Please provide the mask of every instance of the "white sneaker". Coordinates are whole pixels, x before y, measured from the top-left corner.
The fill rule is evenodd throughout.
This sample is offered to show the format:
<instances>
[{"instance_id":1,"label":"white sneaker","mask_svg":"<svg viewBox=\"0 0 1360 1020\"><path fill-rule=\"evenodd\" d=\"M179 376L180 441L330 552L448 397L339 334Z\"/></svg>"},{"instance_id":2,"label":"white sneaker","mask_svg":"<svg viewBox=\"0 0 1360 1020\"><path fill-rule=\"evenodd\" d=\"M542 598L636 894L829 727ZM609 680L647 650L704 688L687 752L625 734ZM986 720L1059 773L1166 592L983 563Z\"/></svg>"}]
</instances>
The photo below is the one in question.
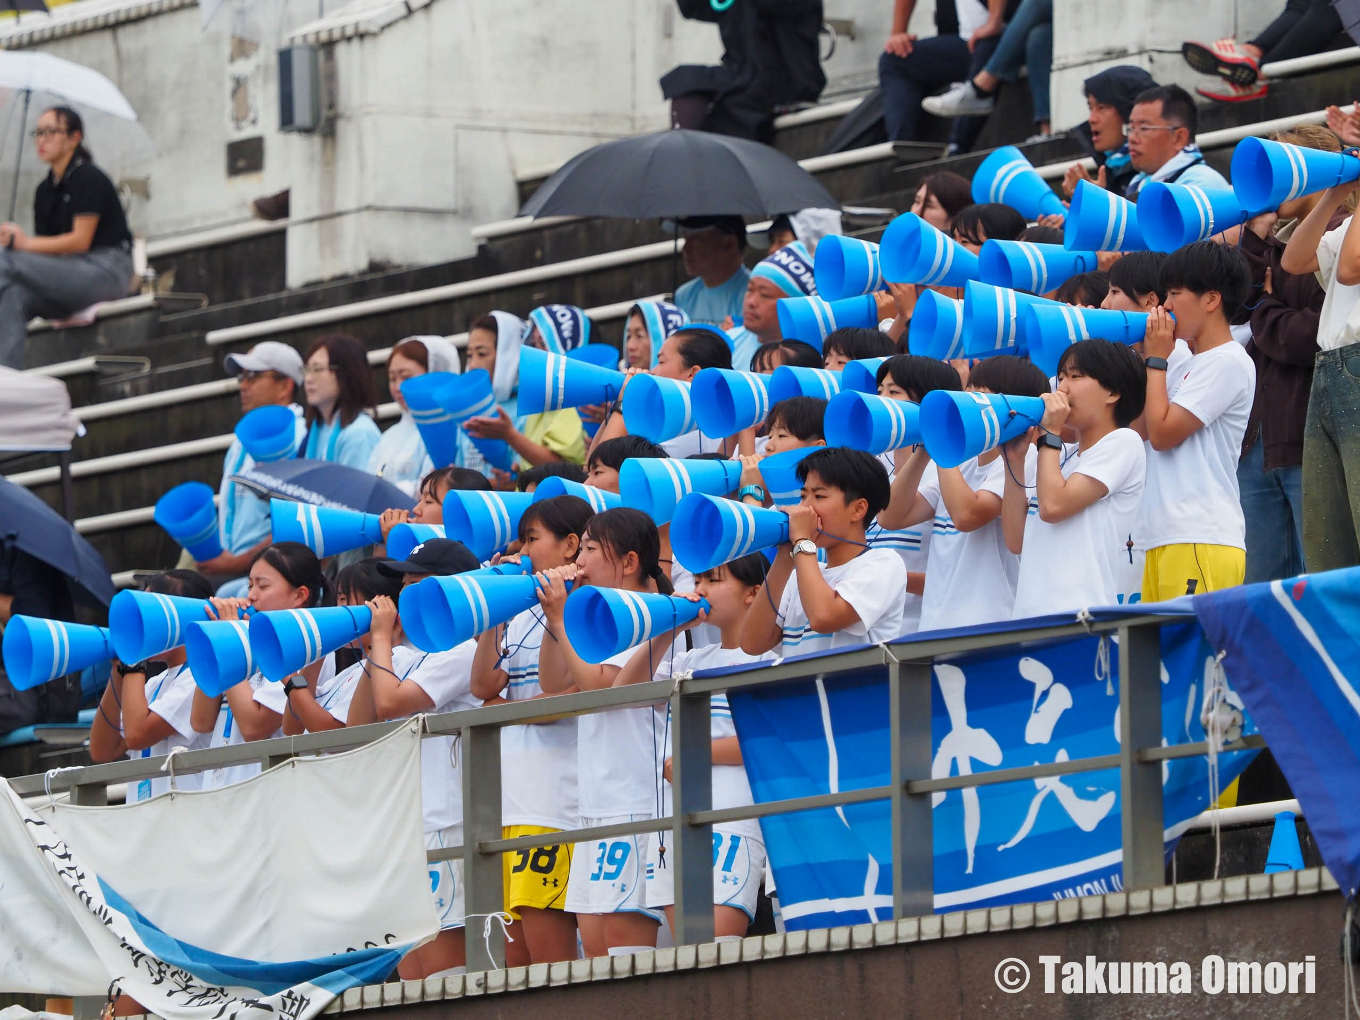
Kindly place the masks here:
<instances>
[{"instance_id":1,"label":"white sneaker","mask_svg":"<svg viewBox=\"0 0 1360 1020\"><path fill-rule=\"evenodd\" d=\"M995 106L995 96L979 97L970 82L961 82L953 85L942 94L924 98L921 102L922 109L937 117L949 118L963 116L983 116L991 113Z\"/></svg>"}]
</instances>

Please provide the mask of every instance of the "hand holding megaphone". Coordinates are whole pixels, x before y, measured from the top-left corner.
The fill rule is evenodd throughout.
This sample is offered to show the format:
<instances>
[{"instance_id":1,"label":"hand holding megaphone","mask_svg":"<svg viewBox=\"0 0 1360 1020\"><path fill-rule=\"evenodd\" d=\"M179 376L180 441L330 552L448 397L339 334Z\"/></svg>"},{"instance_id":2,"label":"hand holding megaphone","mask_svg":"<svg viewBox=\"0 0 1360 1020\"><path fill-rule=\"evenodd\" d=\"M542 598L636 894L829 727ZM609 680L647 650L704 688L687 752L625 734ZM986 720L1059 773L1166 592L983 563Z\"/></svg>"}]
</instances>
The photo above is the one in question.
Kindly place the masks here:
<instances>
[{"instance_id":1,"label":"hand holding megaphone","mask_svg":"<svg viewBox=\"0 0 1360 1020\"><path fill-rule=\"evenodd\" d=\"M1053 391L1041 395L1045 408L1039 427L1048 432L1059 434L1069 418L1071 409L1068 397L1060 391Z\"/></svg>"},{"instance_id":2,"label":"hand holding megaphone","mask_svg":"<svg viewBox=\"0 0 1360 1020\"><path fill-rule=\"evenodd\" d=\"M1145 358L1153 357L1168 358L1174 350L1175 344L1174 332L1175 320L1164 306L1157 306L1150 311L1143 343L1143 354Z\"/></svg>"},{"instance_id":3,"label":"hand holding megaphone","mask_svg":"<svg viewBox=\"0 0 1360 1020\"><path fill-rule=\"evenodd\" d=\"M788 506L785 511L789 519L789 544L793 545L802 540L810 540L815 541L816 537L821 531L821 522L819 516L813 508L803 503L799 503Z\"/></svg>"},{"instance_id":4,"label":"hand holding megaphone","mask_svg":"<svg viewBox=\"0 0 1360 1020\"><path fill-rule=\"evenodd\" d=\"M251 606L247 599L211 597L208 601L208 607L207 611L209 619L221 621L231 621L244 619L251 613Z\"/></svg>"},{"instance_id":5,"label":"hand holding megaphone","mask_svg":"<svg viewBox=\"0 0 1360 1020\"><path fill-rule=\"evenodd\" d=\"M568 564L561 567L550 568L535 575L539 585L537 597L547 619L561 634L566 601L568 594L568 582L574 580L578 569L575 564Z\"/></svg>"},{"instance_id":6,"label":"hand holding megaphone","mask_svg":"<svg viewBox=\"0 0 1360 1020\"><path fill-rule=\"evenodd\" d=\"M385 544L393 528L403 523L413 523L410 511L402 509L390 509L385 511L380 515L379 524L384 543Z\"/></svg>"},{"instance_id":7,"label":"hand holding megaphone","mask_svg":"<svg viewBox=\"0 0 1360 1020\"><path fill-rule=\"evenodd\" d=\"M383 638L390 645L393 639L398 613L397 605L390 596L379 595L365 603L372 614L369 630L370 638L375 642Z\"/></svg>"}]
</instances>

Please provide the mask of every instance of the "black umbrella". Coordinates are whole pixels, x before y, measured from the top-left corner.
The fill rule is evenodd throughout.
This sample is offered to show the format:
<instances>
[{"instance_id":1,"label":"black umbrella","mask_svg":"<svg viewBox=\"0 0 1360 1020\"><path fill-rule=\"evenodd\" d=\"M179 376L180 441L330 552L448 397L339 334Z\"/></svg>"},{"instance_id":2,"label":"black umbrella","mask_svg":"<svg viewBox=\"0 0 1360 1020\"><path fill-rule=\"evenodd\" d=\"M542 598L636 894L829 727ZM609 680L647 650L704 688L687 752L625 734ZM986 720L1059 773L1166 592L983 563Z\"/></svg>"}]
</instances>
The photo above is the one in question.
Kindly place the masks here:
<instances>
[{"instance_id":1,"label":"black umbrella","mask_svg":"<svg viewBox=\"0 0 1360 1020\"><path fill-rule=\"evenodd\" d=\"M700 131L676 129L604 143L576 156L546 180L520 210L520 216L578 215L643 219L725 215L760 217L812 208L840 209L840 204L809 173L784 154L762 143Z\"/></svg>"},{"instance_id":2,"label":"black umbrella","mask_svg":"<svg viewBox=\"0 0 1360 1020\"><path fill-rule=\"evenodd\" d=\"M67 577L73 600L96 607L106 607L116 591L107 566L101 555L64 519L39 498L21 486L0 477L0 546L10 545L59 571Z\"/></svg>"},{"instance_id":3,"label":"black umbrella","mask_svg":"<svg viewBox=\"0 0 1360 1020\"><path fill-rule=\"evenodd\" d=\"M258 464L232 476L230 480L241 483L265 497L275 497L301 502L378 514L388 509L413 509L415 500L394 485L366 472L328 461L301 459L286 459L280 461Z\"/></svg>"}]
</instances>

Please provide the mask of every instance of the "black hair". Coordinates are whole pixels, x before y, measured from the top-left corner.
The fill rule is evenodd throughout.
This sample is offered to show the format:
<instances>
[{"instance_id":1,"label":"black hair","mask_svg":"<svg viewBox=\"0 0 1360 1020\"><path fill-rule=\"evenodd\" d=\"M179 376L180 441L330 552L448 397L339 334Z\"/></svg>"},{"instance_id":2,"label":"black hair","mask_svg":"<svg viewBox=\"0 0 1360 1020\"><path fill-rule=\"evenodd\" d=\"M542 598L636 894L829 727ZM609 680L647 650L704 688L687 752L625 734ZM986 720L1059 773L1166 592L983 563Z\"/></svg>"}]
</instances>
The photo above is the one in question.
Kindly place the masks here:
<instances>
[{"instance_id":1,"label":"black hair","mask_svg":"<svg viewBox=\"0 0 1360 1020\"><path fill-rule=\"evenodd\" d=\"M765 420L766 434L777 423L801 441L824 439L824 422L827 400L808 396L795 396L779 401L770 409Z\"/></svg>"},{"instance_id":2,"label":"black hair","mask_svg":"<svg viewBox=\"0 0 1360 1020\"><path fill-rule=\"evenodd\" d=\"M275 542L262 550L251 561L251 568L257 562L263 561L279 573L292 588L305 587L308 591L307 608L321 605L325 587L325 580L318 557L314 551L300 542Z\"/></svg>"},{"instance_id":3,"label":"black hair","mask_svg":"<svg viewBox=\"0 0 1360 1020\"><path fill-rule=\"evenodd\" d=\"M1197 109L1191 95L1179 85L1169 84L1155 86L1140 93L1135 99L1134 105L1159 102L1161 106L1161 117L1171 123L1185 127L1188 131L1190 142L1194 141L1197 131Z\"/></svg>"},{"instance_id":4,"label":"black hair","mask_svg":"<svg viewBox=\"0 0 1360 1020\"><path fill-rule=\"evenodd\" d=\"M645 512L629 507L615 507L596 514L586 525L583 539L589 537L599 542L609 550L606 554L609 559L618 560L630 552L637 553L641 576L654 580L660 593L669 595L673 593L671 582L660 566L660 540L657 526Z\"/></svg>"},{"instance_id":5,"label":"black hair","mask_svg":"<svg viewBox=\"0 0 1360 1020\"><path fill-rule=\"evenodd\" d=\"M160 573L151 575L142 579L142 590L146 592L190 598L209 599L216 593L214 587L199 571L187 569L173 569Z\"/></svg>"},{"instance_id":6,"label":"black hair","mask_svg":"<svg viewBox=\"0 0 1360 1020\"><path fill-rule=\"evenodd\" d=\"M758 587L763 584L770 565L768 560L762 552L752 552L698 574L696 578L704 578L718 583L726 576L731 576L747 587Z\"/></svg>"},{"instance_id":7,"label":"black hair","mask_svg":"<svg viewBox=\"0 0 1360 1020\"><path fill-rule=\"evenodd\" d=\"M517 489L522 492L527 491L531 486L535 487L549 477L561 477L567 480L584 483L586 479L586 472L581 466L569 461L555 461L545 464L538 465L520 472L517 478Z\"/></svg>"},{"instance_id":8,"label":"black hair","mask_svg":"<svg viewBox=\"0 0 1360 1020\"><path fill-rule=\"evenodd\" d=\"M998 203L983 203L968 206L959 212L953 222L952 232L955 240L980 245L989 239L1006 240L1016 240L1026 231L1026 221L1020 213L1009 206Z\"/></svg>"},{"instance_id":9,"label":"black hair","mask_svg":"<svg viewBox=\"0 0 1360 1020\"><path fill-rule=\"evenodd\" d=\"M1025 228L1017 240L1030 243L1063 245L1064 240L1064 232L1060 229L1036 224Z\"/></svg>"},{"instance_id":10,"label":"black hair","mask_svg":"<svg viewBox=\"0 0 1360 1020\"><path fill-rule=\"evenodd\" d=\"M85 144L85 131L82 117L76 110L68 106L61 105L51 107L46 111L55 114L61 122L64 130L69 134L80 133L82 137L73 154L73 159L88 162L93 162L93 156Z\"/></svg>"},{"instance_id":11,"label":"black hair","mask_svg":"<svg viewBox=\"0 0 1360 1020\"><path fill-rule=\"evenodd\" d=\"M711 451L707 452L700 452L687 455L684 460L701 460L720 461L732 459L725 454L717 451Z\"/></svg>"},{"instance_id":12,"label":"black hair","mask_svg":"<svg viewBox=\"0 0 1360 1020\"><path fill-rule=\"evenodd\" d=\"M955 368L947 362L919 355L901 354L891 358L878 367L876 382L881 385L885 378L891 377L894 383L918 401L927 393L937 389L958 391L963 388L961 377Z\"/></svg>"},{"instance_id":13,"label":"black hair","mask_svg":"<svg viewBox=\"0 0 1360 1020\"><path fill-rule=\"evenodd\" d=\"M483 315L473 320L469 326L468 331L479 329L490 332L499 339L499 324L497 319L491 315Z\"/></svg>"},{"instance_id":14,"label":"black hair","mask_svg":"<svg viewBox=\"0 0 1360 1020\"><path fill-rule=\"evenodd\" d=\"M570 535L582 535L594 512L589 503L575 495L563 495L532 502L521 516L518 527L518 537L521 542L525 541L529 527L535 525L545 528L560 540Z\"/></svg>"},{"instance_id":15,"label":"black hair","mask_svg":"<svg viewBox=\"0 0 1360 1020\"><path fill-rule=\"evenodd\" d=\"M378 566L386 561L378 557L369 557L341 568L336 577L334 587L337 595L349 596L351 604L369 601L380 596L387 596L395 601L399 598L403 585L403 576L384 573Z\"/></svg>"},{"instance_id":16,"label":"black hair","mask_svg":"<svg viewBox=\"0 0 1360 1020\"><path fill-rule=\"evenodd\" d=\"M776 352L782 352L783 358L782 364L787 366L821 368L824 364L824 358L816 348L805 342L796 340L783 340L759 345L752 355L750 369L753 373L764 374L772 373L775 366L769 365Z\"/></svg>"},{"instance_id":17,"label":"black hair","mask_svg":"<svg viewBox=\"0 0 1360 1020\"><path fill-rule=\"evenodd\" d=\"M1109 280L1107 274L1098 271L1077 274L1070 278L1057 288L1056 299L1066 304L1099 307L1109 292Z\"/></svg>"},{"instance_id":18,"label":"black hair","mask_svg":"<svg viewBox=\"0 0 1360 1020\"><path fill-rule=\"evenodd\" d=\"M667 338L675 341L677 350L687 367L732 369L731 346L715 330L704 327L682 327Z\"/></svg>"},{"instance_id":19,"label":"black hair","mask_svg":"<svg viewBox=\"0 0 1360 1020\"><path fill-rule=\"evenodd\" d=\"M845 327L834 331L827 336L823 345L823 361L833 353L840 353L851 361L879 357L889 357L896 353L896 345L888 336L876 328Z\"/></svg>"},{"instance_id":20,"label":"black hair","mask_svg":"<svg viewBox=\"0 0 1360 1020\"><path fill-rule=\"evenodd\" d=\"M1107 274L1109 286L1116 287L1139 303L1149 294L1156 295L1158 305L1165 304L1166 290L1161 281L1162 269L1168 257L1167 253L1148 251L1129 252L1115 260Z\"/></svg>"},{"instance_id":21,"label":"black hair","mask_svg":"<svg viewBox=\"0 0 1360 1020\"><path fill-rule=\"evenodd\" d=\"M796 472L798 480L805 485L809 474L814 473L829 487L841 490L847 505L861 497L869 503L863 523L867 527L878 514L889 505L891 494L887 470L879 459L867 452L841 447L830 447L817 450L803 458L797 465Z\"/></svg>"},{"instance_id":22,"label":"black hair","mask_svg":"<svg viewBox=\"0 0 1360 1020\"><path fill-rule=\"evenodd\" d=\"M1061 376L1069 367L1095 380L1106 390L1120 396L1114 407L1114 418L1117 426L1126 427L1143 413L1146 396L1146 368L1142 359L1126 344L1093 338L1078 341L1069 346L1060 357L1056 375Z\"/></svg>"},{"instance_id":23,"label":"black hair","mask_svg":"<svg viewBox=\"0 0 1360 1020\"><path fill-rule=\"evenodd\" d=\"M924 186L928 196L934 196L952 223L955 217L964 209L973 203L971 184L968 179L957 173L950 171L938 171L925 177L916 188Z\"/></svg>"},{"instance_id":24,"label":"black hair","mask_svg":"<svg viewBox=\"0 0 1360 1020\"><path fill-rule=\"evenodd\" d=\"M1251 288L1251 273L1246 258L1238 247L1204 240L1184 246L1170 254L1162 267L1161 282L1166 291L1183 288L1199 296L1212 291L1219 293L1222 301L1221 311L1226 320L1231 323L1242 309Z\"/></svg>"},{"instance_id":25,"label":"black hair","mask_svg":"<svg viewBox=\"0 0 1360 1020\"><path fill-rule=\"evenodd\" d=\"M590 454L587 463L587 470L593 470L596 465L618 470L625 460L632 458L646 458L661 459L670 457L667 451L662 447L640 436L629 434L601 442Z\"/></svg>"},{"instance_id":26,"label":"black hair","mask_svg":"<svg viewBox=\"0 0 1360 1020\"><path fill-rule=\"evenodd\" d=\"M305 364L319 350L326 350L329 364L336 378L338 389L336 409L340 425L347 428L363 410L376 408L377 397L372 370L368 363L367 350L363 342L351 335L337 333L319 337L308 346L303 359ZM308 429L319 417L319 410L309 405L304 413Z\"/></svg>"},{"instance_id":27,"label":"black hair","mask_svg":"<svg viewBox=\"0 0 1360 1020\"><path fill-rule=\"evenodd\" d=\"M487 478L479 472L472 469L456 466L436 469L423 477L419 485L419 492L435 497L438 487L443 486L446 492L454 490L491 490L492 486Z\"/></svg>"},{"instance_id":28,"label":"black hair","mask_svg":"<svg viewBox=\"0 0 1360 1020\"><path fill-rule=\"evenodd\" d=\"M1012 355L998 355L975 361L970 369L969 385L980 390L987 390L995 394L1022 396L1040 396L1051 391L1049 380L1039 368L1027 359Z\"/></svg>"}]
</instances>

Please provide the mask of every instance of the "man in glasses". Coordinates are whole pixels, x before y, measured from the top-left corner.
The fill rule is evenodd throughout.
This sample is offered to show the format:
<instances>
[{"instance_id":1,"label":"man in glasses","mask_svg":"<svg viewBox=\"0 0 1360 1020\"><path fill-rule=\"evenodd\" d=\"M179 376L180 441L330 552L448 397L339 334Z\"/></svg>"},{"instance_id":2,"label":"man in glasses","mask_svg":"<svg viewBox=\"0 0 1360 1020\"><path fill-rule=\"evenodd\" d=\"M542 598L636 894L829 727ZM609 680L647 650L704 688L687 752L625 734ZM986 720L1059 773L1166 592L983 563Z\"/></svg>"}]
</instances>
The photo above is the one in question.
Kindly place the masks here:
<instances>
[{"instance_id":1,"label":"man in glasses","mask_svg":"<svg viewBox=\"0 0 1360 1020\"><path fill-rule=\"evenodd\" d=\"M1225 189L1231 187L1220 173L1208 165L1195 141L1197 112L1189 92L1176 85L1163 85L1143 91L1136 99L1127 124L1129 159L1138 173L1128 185L1126 196L1135 201L1143 186L1149 181Z\"/></svg>"}]
</instances>

